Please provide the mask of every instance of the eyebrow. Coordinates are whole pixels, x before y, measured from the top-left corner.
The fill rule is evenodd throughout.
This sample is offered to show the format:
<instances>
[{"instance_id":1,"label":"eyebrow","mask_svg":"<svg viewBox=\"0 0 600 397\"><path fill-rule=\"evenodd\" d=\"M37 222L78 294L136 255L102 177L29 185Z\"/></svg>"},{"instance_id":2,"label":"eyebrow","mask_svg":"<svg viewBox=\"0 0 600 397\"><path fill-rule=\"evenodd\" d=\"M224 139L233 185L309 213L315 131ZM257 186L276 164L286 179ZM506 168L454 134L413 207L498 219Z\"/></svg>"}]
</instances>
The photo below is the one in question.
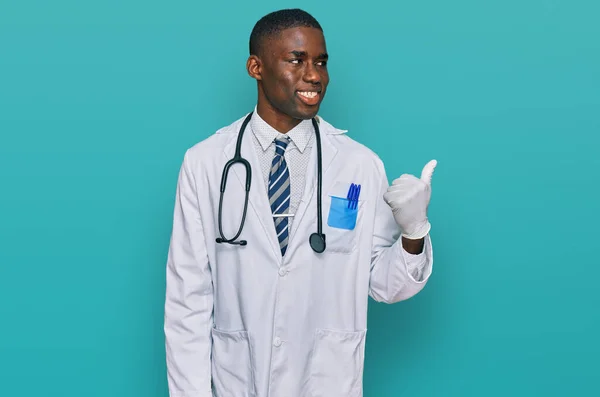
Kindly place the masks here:
<instances>
[{"instance_id":1,"label":"eyebrow","mask_svg":"<svg viewBox=\"0 0 600 397\"><path fill-rule=\"evenodd\" d=\"M302 51L292 50L294 51L290 51L290 53L298 57L305 57L307 56L307 52L306 51ZM329 57L327 53L322 53L317 56L317 59L323 59L327 60Z\"/></svg>"}]
</instances>

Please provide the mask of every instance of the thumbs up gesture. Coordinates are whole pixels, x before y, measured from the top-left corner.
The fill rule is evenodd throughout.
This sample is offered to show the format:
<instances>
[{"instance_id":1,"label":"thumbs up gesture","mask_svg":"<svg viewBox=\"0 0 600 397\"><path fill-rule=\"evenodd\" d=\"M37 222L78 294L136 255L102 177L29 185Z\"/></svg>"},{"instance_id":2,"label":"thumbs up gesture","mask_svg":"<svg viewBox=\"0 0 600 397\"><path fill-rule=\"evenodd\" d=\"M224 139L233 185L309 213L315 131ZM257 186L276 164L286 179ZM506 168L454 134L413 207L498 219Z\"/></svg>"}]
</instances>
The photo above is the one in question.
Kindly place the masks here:
<instances>
[{"instance_id":1,"label":"thumbs up gesture","mask_svg":"<svg viewBox=\"0 0 600 397\"><path fill-rule=\"evenodd\" d=\"M432 160L426 164L422 171L420 179L412 175L404 174L394 180L392 184L384 195L385 202L391 207L395 220L402 230L402 235L409 239L420 239L426 236L429 232L431 226L428 220L427 211L431 195L431 180L433 172L437 164L437 160Z\"/></svg>"}]
</instances>

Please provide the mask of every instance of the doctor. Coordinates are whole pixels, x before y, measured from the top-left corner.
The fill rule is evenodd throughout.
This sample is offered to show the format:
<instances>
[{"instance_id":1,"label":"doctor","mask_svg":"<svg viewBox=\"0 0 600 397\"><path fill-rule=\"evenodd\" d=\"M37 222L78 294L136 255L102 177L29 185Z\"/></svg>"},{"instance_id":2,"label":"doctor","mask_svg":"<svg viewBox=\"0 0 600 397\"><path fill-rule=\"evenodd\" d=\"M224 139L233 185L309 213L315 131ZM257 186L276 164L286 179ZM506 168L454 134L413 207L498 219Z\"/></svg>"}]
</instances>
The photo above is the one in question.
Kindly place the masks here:
<instances>
[{"instance_id":1,"label":"doctor","mask_svg":"<svg viewBox=\"0 0 600 397\"><path fill-rule=\"evenodd\" d=\"M166 354L170 397L361 397L369 295L378 302L392 303L406 300L422 290L432 271L432 253L427 212L431 189L430 183L435 161L426 164L420 176L402 175L390 186L381 160L371 151L317 115L329 82L326 45L321 25L310 15L298 9L273 12L258 21L251 34L247 71L257 82L258 96L256 109L188 149L184 156L177 185L172 235L168 254L165 317ZM248 161L250 174L241 162L233 164L223 182L223 169L234 156L241 128L240 156ZM247 175L250 183L247 209L245 205Z\"/></svg>"}]
</instances>

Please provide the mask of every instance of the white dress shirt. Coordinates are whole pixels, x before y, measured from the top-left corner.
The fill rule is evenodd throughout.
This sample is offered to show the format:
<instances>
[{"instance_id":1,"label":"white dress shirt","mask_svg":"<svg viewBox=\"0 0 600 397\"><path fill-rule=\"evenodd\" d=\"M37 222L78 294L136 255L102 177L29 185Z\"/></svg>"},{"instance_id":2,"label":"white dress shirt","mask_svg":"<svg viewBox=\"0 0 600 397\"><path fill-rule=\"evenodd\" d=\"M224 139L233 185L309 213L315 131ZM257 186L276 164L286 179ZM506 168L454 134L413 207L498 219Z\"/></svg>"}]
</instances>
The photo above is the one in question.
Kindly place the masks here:
<instances>
[{"instance_id":1,"label":"white dress shirt","mask_svg":"<svg viewBox=\"0 0 600 397\"><path fill-rule=\"evenodd\" d=\"M315 141L313 125L311 120L304 120L286 134L280 133L263 120L255 110L249 124L254 140L256 150L261 167L261 174L264 179L265 186L269 186L268 180L273 159L275 155L275 145L274 140L279 136L288 136L290 140L284 155L290 174L290 204L288 212L291 214L295 213L302 197L305 184L305 178L312 148ZM293 217L288 217L289 227L293 221Z\"/></svg>"}]
</instances>

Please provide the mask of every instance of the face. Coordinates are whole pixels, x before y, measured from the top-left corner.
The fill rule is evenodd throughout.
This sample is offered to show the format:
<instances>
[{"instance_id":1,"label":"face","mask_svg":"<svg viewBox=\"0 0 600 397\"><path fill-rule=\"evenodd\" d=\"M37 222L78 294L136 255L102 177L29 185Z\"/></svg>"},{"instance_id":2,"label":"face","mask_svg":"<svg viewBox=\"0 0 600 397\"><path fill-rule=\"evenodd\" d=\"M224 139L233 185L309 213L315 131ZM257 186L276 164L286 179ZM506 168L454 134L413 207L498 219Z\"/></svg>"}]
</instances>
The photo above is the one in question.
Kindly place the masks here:
<instances>
[{"instance_id":1,"label":"face","mask_svg":"<svg viewBox=\"0 0 600 397\"><path fill-rule=\"evenodd\" d=\"M327 54L325 40L323 34L319 29L303 27L286 29L274 37L266 39L263 43L261 54L257 57L251 56L248 61L248 71L251 76L258 80L258 108L263 107L263 112L279 118L282 123L286 118L291 122L313 118L317 113L324 97L329 80L327 68Z\"/></svg>"}]
</instances>

